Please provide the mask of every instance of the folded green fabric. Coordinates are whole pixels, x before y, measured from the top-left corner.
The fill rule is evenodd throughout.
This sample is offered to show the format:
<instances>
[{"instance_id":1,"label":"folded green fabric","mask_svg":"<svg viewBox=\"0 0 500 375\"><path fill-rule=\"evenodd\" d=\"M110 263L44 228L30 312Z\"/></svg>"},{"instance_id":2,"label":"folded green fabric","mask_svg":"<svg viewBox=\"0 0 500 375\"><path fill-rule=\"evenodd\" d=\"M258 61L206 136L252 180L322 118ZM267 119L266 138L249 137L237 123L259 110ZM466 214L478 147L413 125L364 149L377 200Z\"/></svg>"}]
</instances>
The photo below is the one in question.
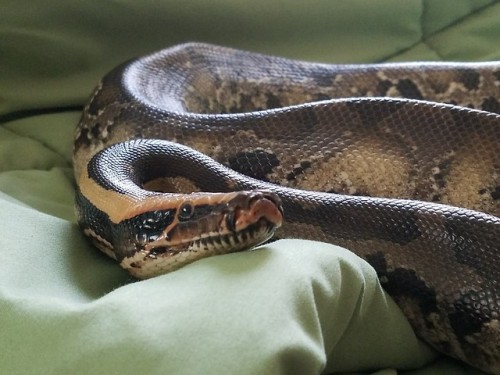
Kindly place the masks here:
<instances>
[{"instance_id":1,"label":"folded green fabric","mask_svg":"<svg viewBox=\"0 0 500 375\"><path fill-rule=\"evenodd\" d=\"M398 369L410 374L471 374L480 372L436 354L416 338L401 312L381 289L371 267L348 251L332 245L300 240L280 240L253 251L204 259L173 273L145 281L136 281L89 244L75 224L73 209L74 185L71 164L72 135L81 109L94 85L104 73L123 60L185 41L197 40L302 59L336 62L415 60L485 60L499 58L500 4L494 1L431 2L386 0L377 2L351 1L212 1L44 1L7 0L2 3L0 38L0 254L4 263L0 278L0 374L200 374L313 374L337 372L375 371L379 374L392 374Z\"/></svg>"}]
</instances>

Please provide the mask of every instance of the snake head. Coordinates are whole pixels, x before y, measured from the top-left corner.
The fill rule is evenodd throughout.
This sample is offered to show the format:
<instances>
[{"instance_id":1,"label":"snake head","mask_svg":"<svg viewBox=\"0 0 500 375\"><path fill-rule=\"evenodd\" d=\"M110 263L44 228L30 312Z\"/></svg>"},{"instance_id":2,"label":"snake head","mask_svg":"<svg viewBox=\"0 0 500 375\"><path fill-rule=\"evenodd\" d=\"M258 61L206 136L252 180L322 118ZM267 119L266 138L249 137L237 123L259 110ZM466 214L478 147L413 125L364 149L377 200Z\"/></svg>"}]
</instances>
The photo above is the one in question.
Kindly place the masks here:
<instances>
[{"instance_id":1,"label":"snake head","mask_svg":"<svg viewBox=\"0 0 500 375\"><path fill-rule=\"evenodd\" d=\"M280 198L274 193L262 191L241 191L228 193L196 193L177 196L168 209L148 211L136 216L131 221L119 223L114 232L115 243L114 250L121 265L137 278L147 278L172 271L201 258L249 249L269 240L277 228L282 225L283 211Z\"/></svg>"}]
</instances>

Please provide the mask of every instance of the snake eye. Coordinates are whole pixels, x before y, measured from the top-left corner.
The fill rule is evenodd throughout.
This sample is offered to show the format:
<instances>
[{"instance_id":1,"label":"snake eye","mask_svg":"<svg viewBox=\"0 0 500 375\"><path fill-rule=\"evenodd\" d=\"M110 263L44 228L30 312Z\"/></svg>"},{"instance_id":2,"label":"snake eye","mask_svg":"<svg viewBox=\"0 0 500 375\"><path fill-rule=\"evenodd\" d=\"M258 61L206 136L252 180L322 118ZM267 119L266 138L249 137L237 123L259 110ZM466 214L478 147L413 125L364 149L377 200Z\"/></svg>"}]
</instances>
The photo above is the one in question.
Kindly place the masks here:
<instances>
[{"instance_id":1,"label":"snake eye","mask_svg":"<svg viewBox=\"0 0 500 375\"><path fill-rule=\"evenodd\" d=\"M193 215L194 211L194 208L192 204L188 202L182 204L179 210L178 216L179 220L186 220L190 219Z\"/></svg>"}]
</instances>

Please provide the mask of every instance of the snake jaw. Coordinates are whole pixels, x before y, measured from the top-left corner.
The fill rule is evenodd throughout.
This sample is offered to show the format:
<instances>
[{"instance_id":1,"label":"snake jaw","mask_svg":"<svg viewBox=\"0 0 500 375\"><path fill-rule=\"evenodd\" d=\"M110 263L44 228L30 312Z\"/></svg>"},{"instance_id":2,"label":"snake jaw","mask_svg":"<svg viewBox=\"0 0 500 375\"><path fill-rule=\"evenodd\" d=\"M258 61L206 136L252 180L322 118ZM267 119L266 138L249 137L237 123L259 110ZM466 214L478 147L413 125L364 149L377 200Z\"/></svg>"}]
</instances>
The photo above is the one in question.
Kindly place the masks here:
<instances>
[{"instance_id":1,"label":"snake jaw","mask_svg":"<svg viewBox=\"0 0 500 375\"><path fill-rule=\"evenodd\" d=\"M190 200L194 207L192 216L189 220L180 216L168 226L160 236L144 245L139 251L121 260L122 267L126 269L134 276L141 279L148 278L173 271L199 259L219 254L223 254L250 249L270 239L277 228L281 226L283 217L283 211L279 197L274 193L259 191L242 191L228 194L226 203L214 204L212 210L199 217L196 216L197 205L207 211L206 202Z\"/></svg>"}]
</instances>

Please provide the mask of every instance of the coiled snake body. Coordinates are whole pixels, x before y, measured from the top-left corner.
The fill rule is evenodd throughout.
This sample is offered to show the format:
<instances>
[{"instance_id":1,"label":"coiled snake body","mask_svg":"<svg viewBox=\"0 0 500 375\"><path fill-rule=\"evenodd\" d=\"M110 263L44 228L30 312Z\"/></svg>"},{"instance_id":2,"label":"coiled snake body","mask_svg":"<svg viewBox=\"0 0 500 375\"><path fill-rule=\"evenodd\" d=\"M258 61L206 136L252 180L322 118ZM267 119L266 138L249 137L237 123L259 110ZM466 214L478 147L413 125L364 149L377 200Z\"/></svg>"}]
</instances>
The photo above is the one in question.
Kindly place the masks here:
<instances>
[{"instance_id":1,"label":"coiled snake body","mask_svg":"<svg viewBox=\"0 0 500 375\"><path fill-rule=\"evenodd\" d=\"M137 277L151 277L208 255L244 249L267 240L277 228L277 236L314 239L342 245L367 260L376 269L383 286L403 310L419 336L439 350L489 372L500 375L500 102L500 63L418 63L367 65L331 65L307 63L201 44L184 44L127 63L110 72L96 89L84 111L76 132L74 162L78 184L76 204L79 225L98 247Z\"/></svg>"}]
</instances>

